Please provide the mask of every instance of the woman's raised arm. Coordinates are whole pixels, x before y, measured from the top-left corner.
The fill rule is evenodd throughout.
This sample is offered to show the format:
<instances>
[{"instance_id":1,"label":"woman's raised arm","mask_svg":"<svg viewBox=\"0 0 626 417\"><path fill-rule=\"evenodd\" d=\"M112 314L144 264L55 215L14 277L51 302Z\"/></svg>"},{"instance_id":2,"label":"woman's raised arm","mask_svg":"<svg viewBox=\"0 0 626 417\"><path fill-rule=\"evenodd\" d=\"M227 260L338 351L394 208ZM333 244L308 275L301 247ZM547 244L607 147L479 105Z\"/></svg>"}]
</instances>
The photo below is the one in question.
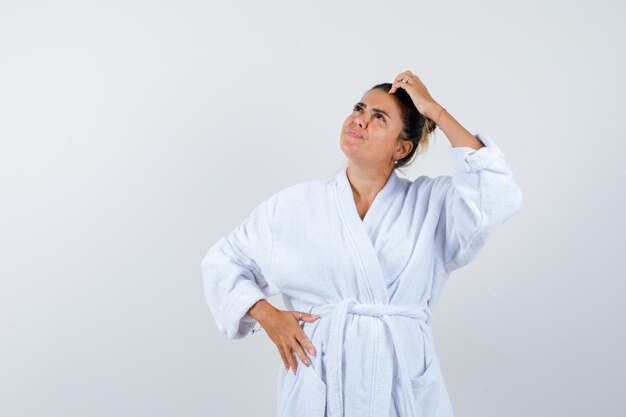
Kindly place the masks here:
<instances>
[{"instance_id":1,"label":"woman's raised arm","mask_svg":"<svg viewBox=\"0 0 626 417\"><path fill-rule=\"evenodd\" d=\"M464 146L456 147L451 146L448 150L455 170L454 176L447 175L434 178L433 190L434 196L442 206L435 237L436 249L448 272L461 267L473 260L484 245L489 235L507 220L520 208L522 201L522 193L501 150L490 137L479 133L474 137L485 145L479 149Z\"/></svg>"}]
</instances>

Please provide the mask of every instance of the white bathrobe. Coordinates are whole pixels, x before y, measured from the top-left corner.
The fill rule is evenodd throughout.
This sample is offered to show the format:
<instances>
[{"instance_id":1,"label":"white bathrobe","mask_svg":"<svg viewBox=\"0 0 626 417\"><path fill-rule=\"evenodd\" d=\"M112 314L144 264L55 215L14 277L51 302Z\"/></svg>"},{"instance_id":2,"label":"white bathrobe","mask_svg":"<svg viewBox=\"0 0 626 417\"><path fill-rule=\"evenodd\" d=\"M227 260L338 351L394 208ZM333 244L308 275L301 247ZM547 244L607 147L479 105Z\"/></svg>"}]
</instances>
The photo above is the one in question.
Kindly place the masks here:
<instances>
[{"instance_id":1,"label":"white bathrobe","mask_svg":"<svg viewBox=\"0 0 626 417\"><path fill-rule=\"evenodd\" d=\"M247 336L258 322L245 313L257 301L281 293L287 309L320 314L316 322L302 324L303 331L315 347L318 355L308 355L312 362L309 368L294 354L298 367L295 375L278 359L277 412L278 417L375 417L388 416L411 417L453 417L453 412L433 341L432 312L450 273L473 260L484 245L489 235L515 213L521 205L522 195L502 152L492 139L479 133L475 136L486 146L480 149L450 146L448 150L455 170L452 176L421 176L411 181L392 173L373 201L363 220L359 218L345 166L338 173L326 179L299 183L282 190L260 203L242 223L212 246L201 262L205 298L220 331L233 340Z\"/></svg>"}]
</instances>

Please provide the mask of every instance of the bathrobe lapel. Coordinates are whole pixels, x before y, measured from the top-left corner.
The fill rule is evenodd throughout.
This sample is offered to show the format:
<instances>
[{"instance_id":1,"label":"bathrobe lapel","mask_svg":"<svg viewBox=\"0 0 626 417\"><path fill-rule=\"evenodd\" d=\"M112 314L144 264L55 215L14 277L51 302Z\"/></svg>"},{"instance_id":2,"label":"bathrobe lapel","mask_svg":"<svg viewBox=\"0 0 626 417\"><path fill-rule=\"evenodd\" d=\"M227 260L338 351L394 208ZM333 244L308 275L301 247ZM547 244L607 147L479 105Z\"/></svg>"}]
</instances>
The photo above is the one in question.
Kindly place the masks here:
<instances>
[{"instance_id":1,"label":"bathrobe lapel","mask_svg":"<svg viewBox=\"0 0 626 417\"><path fill-rule=\"evenodd\" d=\"M357 210L352 191L347 175L347 165L336 175L336 201L344 224L348 230L355 250L356 261L359 266L366 285L369 289L370 299L360 301L363 302L377 304L386 304L390 301L384 276L374 244L379 226L392 203L400 181L395 171L391 173L386 183L374 199L363 220L361 220Z\"/></svg>"},{"instance_id":2,"label":"bathrobe lapel","mask_svg":"<svg viewBox=\"0 0 626 417\"><path fill-rule=\"evenodd\" d=\"M339 213L353 247L354 263L367 291L359 294L367 294L368 300L358 300L351 296L339 303L339 307L332 305L333 317L328 346L328 372L330 376L327 381L329 417L337 417L344 414L342 357L344 346L346 315L353 303L362 307L352 307L357 309L357 314L365 314L359 308L372 309L373 315L379 317L381 321L373 321L371 330L375 333L374 340L384 340L378 335L386 327L392 339L391 348L393 352L385 352L386 345L383 341L376 346L379 354L371 365L376 376L376 382L372 394L375 399L373 415L385 415L389 413L393 380L393 362L395 357L401 367L409 360L403 346L400 334L402 330L394 316L402 310L412 311L407 316L424 319L428 323L428 312L417 308L413 311L410 307L389 305L390 297L383 271L375 244L379 228L389 213L393 203L402 189L400 179L393 170L386 183L376 196L362 221L358 213L349 181L346 174L347 166L336 176L335 195ZM402 368L401 375L405 398L411 409L411 416L417 416L410 396L411 383L408 374Z\"/></svg>"}]
</instances>

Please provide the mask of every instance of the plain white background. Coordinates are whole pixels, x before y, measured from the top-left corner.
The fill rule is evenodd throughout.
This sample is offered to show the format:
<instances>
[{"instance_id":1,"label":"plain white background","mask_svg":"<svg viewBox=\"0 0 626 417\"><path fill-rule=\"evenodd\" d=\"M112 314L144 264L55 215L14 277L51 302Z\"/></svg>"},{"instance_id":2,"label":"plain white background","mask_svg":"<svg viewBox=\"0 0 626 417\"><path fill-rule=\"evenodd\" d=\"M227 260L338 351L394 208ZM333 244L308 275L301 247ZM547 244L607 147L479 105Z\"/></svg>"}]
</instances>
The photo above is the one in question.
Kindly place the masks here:
<instances>
[{"instance_id":1,"label":"plain white background","mask_svg":"<svg viewBox=\"0 0 626 417\"><path fill-rule=\"evenodd\" d=\"M9 417L274 416L277 374L283 362L264 331L234 342L219 332L202 295L200 261L210 246L240 223L261 200L294 183L328 177L345 161L338 144L341 124L365 90L410 69L421 78L434 98L471 132L490 135L503 150L525 195L522 209L500 228L474 262L452 274L435 313L434 337L456 416L622 416L626 414L625 274L621 265L625 253L626 167L623 119L625 104L624 2L606 0L562 3L540 1L330 2L85 1L2 1L0 9L0 415ZM452 174L445 135L439 130L429 149L404 175L410 178ZM270 300L283 308L280 296Z\"/></svg>"}]
</instances>

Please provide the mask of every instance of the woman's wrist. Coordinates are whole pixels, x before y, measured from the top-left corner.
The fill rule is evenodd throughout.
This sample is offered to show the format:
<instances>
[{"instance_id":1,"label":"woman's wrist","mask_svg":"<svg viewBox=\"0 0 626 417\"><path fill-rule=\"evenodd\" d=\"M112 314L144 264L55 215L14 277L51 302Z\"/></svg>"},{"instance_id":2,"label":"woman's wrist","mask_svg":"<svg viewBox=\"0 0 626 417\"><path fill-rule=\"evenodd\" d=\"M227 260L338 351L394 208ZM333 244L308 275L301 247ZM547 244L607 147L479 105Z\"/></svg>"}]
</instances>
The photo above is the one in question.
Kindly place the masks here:
<instances>
[{"instance_id":1,"label":"woman's wrist","mask_svg":"<svg viewBox=\"0 0 626 417\"><path fill-rule=\"evenodd\" d=\"M433 102L428 105L427 109L424 114L424 116L436 122L438 122L440 117L442 113L445 109L438 103L433 101Z\"/></svg>"},{"instance_id":2,"label":"woman's wrist","mask_svg":"<svg viewBox=\"0 0 626 417\"><path fill-rule=\"evenodd\" d=\"M248 311L247 314L251 316L254 319L259 322L264 321L267 316L275 312L277 309L272 305L265 299L261 299L254 304Z\"/></svg>"}]
</instances>

